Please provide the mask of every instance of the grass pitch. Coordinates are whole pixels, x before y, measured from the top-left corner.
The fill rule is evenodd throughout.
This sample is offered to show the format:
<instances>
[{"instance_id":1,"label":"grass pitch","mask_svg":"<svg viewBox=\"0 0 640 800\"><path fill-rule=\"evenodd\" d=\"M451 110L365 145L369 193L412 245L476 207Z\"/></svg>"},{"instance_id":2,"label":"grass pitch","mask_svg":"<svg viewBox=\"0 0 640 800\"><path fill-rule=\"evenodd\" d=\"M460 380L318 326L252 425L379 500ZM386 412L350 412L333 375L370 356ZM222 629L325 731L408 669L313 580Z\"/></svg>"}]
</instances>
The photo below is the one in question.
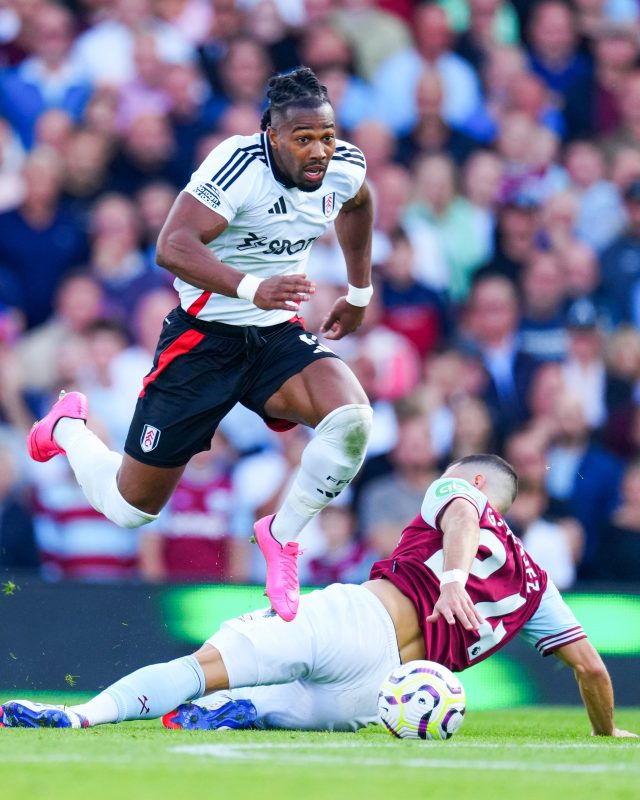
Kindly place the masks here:
<instances>
[{"instance_id":1,"label":"grass pitch","mask_svg":"<svg viewBox=\"0 0 640 800\"><path fill-rule=\"evenodd\" d=\"M98 800L118 798L190 800L194 797L241 798L255 796L285 800L361 800L451 797L460 800L527 800L534 798L590 797L611 800L637 800L640 781L640 740L590 738L585 712L578 708L533 708L504 711L469 711L460 732L449 742L395 741L382 727L371 727L356 734L303 733L282 731L193 732L164 730L159 721L103 726L88 730L48 730L0 729L0 772L6 796L41 800ZM616 717L620 727L640 733L640 709L621 709Z\"/></svg>"}]
</instances>

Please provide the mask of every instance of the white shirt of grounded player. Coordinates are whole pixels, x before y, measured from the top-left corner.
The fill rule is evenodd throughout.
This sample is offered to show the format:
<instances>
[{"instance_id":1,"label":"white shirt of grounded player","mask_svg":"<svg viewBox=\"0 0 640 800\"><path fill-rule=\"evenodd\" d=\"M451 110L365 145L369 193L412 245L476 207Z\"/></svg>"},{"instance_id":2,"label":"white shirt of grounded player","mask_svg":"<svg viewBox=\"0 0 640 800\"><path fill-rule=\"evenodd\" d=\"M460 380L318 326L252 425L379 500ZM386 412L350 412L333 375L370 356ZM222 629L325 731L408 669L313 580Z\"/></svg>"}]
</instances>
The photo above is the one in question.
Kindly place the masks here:
<instances>
[{"instance_id":1,"label":"white shirt of grounded player","mask_svg":"<svg viewBox=\"0 0 640 800\"><path fill-rule=\"evenodd\" d=\"M278 182L266 133L249 136L233 136L216 146L192 176L184 190L227 220L229 225L219 236L207 245L219 260L240 271L262 279L277 275L303 274L312 243L333 223L343 204L356 195L365 178L366 163L361 150L338 139L335 153L328 166L322 185L314 191L308 192ZM177 278L174 283L184 309L203 320L215 320L229 324L266 326L281 323L291 318L293 311L283 310L264 311L246 300L203 291Z\"/></svg>"}]
</instances>

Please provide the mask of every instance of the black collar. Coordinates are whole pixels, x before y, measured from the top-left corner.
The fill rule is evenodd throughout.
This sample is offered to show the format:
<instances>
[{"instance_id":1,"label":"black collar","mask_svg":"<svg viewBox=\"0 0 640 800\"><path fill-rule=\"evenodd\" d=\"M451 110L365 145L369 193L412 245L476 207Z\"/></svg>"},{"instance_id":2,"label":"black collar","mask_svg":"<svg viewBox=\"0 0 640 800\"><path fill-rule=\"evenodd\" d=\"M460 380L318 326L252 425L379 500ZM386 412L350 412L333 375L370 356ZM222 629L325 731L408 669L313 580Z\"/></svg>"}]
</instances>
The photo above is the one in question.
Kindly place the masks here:
<instances>
[{"instance_id":1,"label":"black collar","mask_svg":"<svg viewBox=\"0 0 640 800\"><path fill-rule=\"evenodd\" d=\"M287 177L278 167L275 160L268 136L265 132L265 143L269 164L273 175L276 180L287 189L296 188L296 184Z\"/></svg>"}]
</instances>

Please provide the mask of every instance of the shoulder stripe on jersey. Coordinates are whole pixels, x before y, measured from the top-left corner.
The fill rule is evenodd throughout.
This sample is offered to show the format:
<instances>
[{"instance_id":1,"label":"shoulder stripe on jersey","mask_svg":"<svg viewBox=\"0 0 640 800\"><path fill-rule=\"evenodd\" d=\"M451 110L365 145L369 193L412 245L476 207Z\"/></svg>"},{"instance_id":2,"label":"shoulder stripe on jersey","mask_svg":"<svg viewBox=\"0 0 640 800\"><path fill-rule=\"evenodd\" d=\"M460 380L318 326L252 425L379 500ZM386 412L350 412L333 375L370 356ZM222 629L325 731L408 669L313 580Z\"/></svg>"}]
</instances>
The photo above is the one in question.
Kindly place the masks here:
<instances>
[{"instance_id":1,"label":"shoulder stripe on jersey","mask_svg":"<svg viewBox=\"0 0 640 800\"><path fill-rule=\"evenodd\" d=\"M336 152L340 153L347 152L364 158L364 154L358 147L352 146L341 145L336 147Z\"/></svg>"},{"instance_id":2,"label":"shoulder stripe on jersey","mask_svg":"<svg viewBox=\"0 0 640 800\"><path fill-rule=\"evenodd\" d=\"M364 169L366 166L364 160L360 159L357 159L353 157L349 157L334 155L332 159L333 161L337 161L349 163L360 167Z\"/></svg>"},{"instance_id":3,"label":"shoulder stripe on jersey","mask_svg":"<svg viewBox=\"0 0 640 800\"><path fill-rule=\"evenodd\" d=\"M228 188L233 182L233 180L223 186L223 181L227 180L237 168L247 161L251 161L255 159L263 160L262 156L264 155L262 146L258 144L245 148L240 148L236 150L228 160L211 179L214 184L216 183L223 189Z\"/></svg>"}]
</instances>

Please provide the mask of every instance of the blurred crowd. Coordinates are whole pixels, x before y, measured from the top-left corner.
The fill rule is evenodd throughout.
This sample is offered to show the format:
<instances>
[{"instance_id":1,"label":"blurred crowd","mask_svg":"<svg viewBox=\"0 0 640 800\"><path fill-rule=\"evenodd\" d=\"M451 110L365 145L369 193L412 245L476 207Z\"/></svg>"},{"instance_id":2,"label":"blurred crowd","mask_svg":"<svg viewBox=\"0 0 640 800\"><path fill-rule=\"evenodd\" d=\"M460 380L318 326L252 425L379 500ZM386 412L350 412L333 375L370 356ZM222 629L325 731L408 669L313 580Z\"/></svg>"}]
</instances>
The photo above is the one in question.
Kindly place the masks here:
<instances>
[{"instance_id":1,"label":"blurred crowd","mask_svg":"<svg viewBox=\"0 0 640 800\"><path fill-rule=\"evenodd\" d=\"M402 529L418 513L425 488L449 460L474 452L498 452L515 465L521 488L508 522L562 589L586 579L639 582L640 547L640 9L637 0L431 0L66 0L0 0L0 566L36 570L49 579L263 582L263 564L247 542L254 519L276 509L310 433L301 427L276 435L248 410L238 406L224 422L209 451L194 458L159 522L139 531L119 529L89 507L62 457L36 466L25 457L24 434L64 387L88 394L92 426L116 451L122 447L142 378L148 372L163 317L177 303L171 276L155 264L155 239L178 192L210 149L226 137L258 131L268 76L304 63L329 87L341 135L364 151L376 204L373 300L359 332L331 345L356 372L374 405L375 425L367 459L355 483L303 531L301 580L311 585L366 579L372 561L390 554ZM304 310L307 327L315 331L331 302L344 292L347 273L332 231L311 249L308 272L319 288Z\"/></svg>"}]
</instances>

